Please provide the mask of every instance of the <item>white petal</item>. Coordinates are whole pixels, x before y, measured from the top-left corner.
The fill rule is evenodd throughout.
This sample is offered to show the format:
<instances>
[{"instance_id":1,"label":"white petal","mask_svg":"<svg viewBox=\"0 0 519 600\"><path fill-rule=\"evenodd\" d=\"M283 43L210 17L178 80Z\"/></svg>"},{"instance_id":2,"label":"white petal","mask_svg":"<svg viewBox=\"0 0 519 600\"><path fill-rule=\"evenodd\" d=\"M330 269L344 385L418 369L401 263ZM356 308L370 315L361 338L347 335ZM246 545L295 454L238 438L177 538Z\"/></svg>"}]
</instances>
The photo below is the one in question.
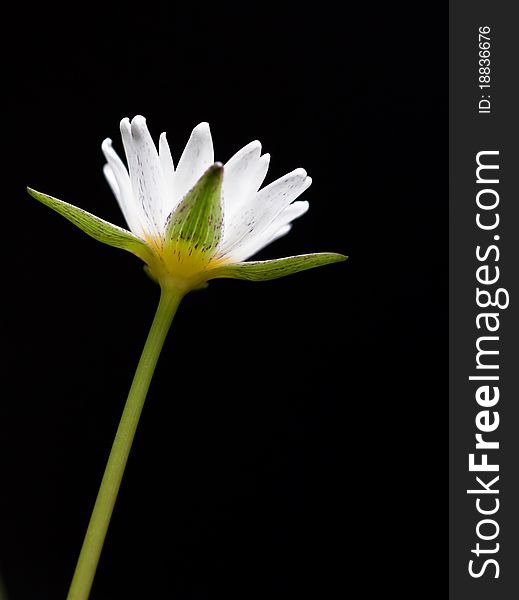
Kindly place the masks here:
<instances>
[{"instance_id":1,"label":"white petal","mask_svg":"<svg viewBox=\"0 0 519 600\"><path fill-rule=\"evenodd\" d=\"M233 262L240 262L245 260L252 256L271 243L289 232L291 228L290 223L307 212L310 204L306 201L296 201L283 210L279 216L259 235L249 237L247 236L239 243L234 246L227 254Z\"/></svg>"},{"instance_id":2,"label":"white petal","mask_svg":"<svg viewBox=\"0 0 519 600\"><path fill-rule=\"evenodd\" d=\"M158 154L155 146L148 131L144 117L136 116L131 123L126 119L121 120L121 132L128 162L133 193L137 200L146 221L146 228L148 233L157 238L160 236L165 220L163 194L164 186Z\"/></svg>"},{"instance_id":3,"label":"white petal","mask_svg":"<svg viewBox=\"0 0 519 600\"><path fill-rule=\"evenodd\" d=\"M225 200L225 214L230 216L254 193L256 192L259 186L254 188L254 175L258 168L261 150L261 145L259 141L253 141L244 147L233 156L225 165L224 170L223 193Z\"/></svg>"},{"instance_id":4,"label":"white petal","mask_svg":"<svg viewBox=\"0 0 519 600\"><path fill-rule=\"evenodd\" d=\"M269 240L265 245L255 251L255 253L259 251L259 250L284 236L289 233L292 228L292 224L289 224L284 226L280 229Z\"/></svg>"},{"instance_id":5,"label":"white petal","mask_svg":"<svg viewBox=\"0 0 519 600\"><path fill-rule=\"evenodd\" d=\"M164 174L175 171L174 164L169 145L166 136L166 132L162 132L159 138L159 156L161 164Z\"/></svg>"},{"instance_id":6,"label":"white petal","mask_svg":"<svg viewBox=\"0 0 519 600\"><path fill-rule=\"evenodd\" d=\"M268 238L266 237L265 241L261 245L256 247L253 252L251 252L242 258L240 262L246 260L256 254L261 250L275 241L279 239L289 233L292 228L292 223L284 226L278 230Z\"/></svg>"},{"instance_id":7,"label":"white petal","mask_svg":"<svg viewBox=\"0 0 519 600\"><path fill-rule=\"evenodd\" d=\"M306 175L306 171L300 168L280 178L259 191L243 208L230 218L225 217L224 238L219 250L225 254L239 244L248 243L248 238L260 236L293 201L311 185L311 178Z\"/></svg>"},{"instance_id":8,"label":"white petal","mask_svg":"<svg viewBox=\"0 0 519 600\"><path fill-rule=\"evenodd\" d=\"M107 162L103 167L103 173L106 179L109 184L112 191L119 203L120 201L120 197L119 188L116 179L110 166Z\"/></svg>"},{"instance_id":9,"label":"white petal","mask_svg":"<svg viewBox=\"0 0 519 600\"><path fill-rule=\"evenodd\" d=\"M174 181L174 188L175 206L185 195L195 184L203 174L214 162L214 155L212 139L208 123L203 122L196 126L192 132L188 142L177 166Z\"/></svg>"},{"instance_id":10,"label":"white petal","mask_svg":"<svg viewBox=\"0 0 519 600\"><path fill-rule=\"evenodd\" d=\"M293 225L289 224L273 233L269 230L269 235L263 235L255 239L254 248L250 248L246 250L241 248L235 252L234 250L229 257L233 263L236 263L245 261L256 254L261 250L272 243L276 240L285 235L291 230L292 226Z\"/></svg>"},{"instance_id":11,"label":"white petal","mask_svg":"<svg viewBox=\"0 0 519 600\"><path fill-rule=\"evenodd\" d=\"M253 178L253 183L251 184L255 192L259 189L263 182L266 176L268 169L270 161L270 154L266 153L259 159L256 171L250 176Z\"/></svg>"},{"instance_id":12,"label":"white petal","mask_svg":"<svg viewBox=\"0 0 519 600\"><path fill-rule=\"evenodd\" d=\"M164 190L165 214L169 215L175 204L174 191L174 183L175 173L174 164L170 149L165 132L160 134L159 143L159 157L161 165L165 189Z\"/></svg>"},{"instance_id":13,"label":"white petal","mask_svg":"<svg viewBox=\"0 0 519 600\"><path fill-rule=\"evenodd\" d=\"M113 148L111 139L107 138L102 142L102 150L107 162L104 167L103 171L118 202L124 217L131 231L138 236L142 236L143 230L138 208L134 198L127 169Z\"/></svg>"}]
</instances>

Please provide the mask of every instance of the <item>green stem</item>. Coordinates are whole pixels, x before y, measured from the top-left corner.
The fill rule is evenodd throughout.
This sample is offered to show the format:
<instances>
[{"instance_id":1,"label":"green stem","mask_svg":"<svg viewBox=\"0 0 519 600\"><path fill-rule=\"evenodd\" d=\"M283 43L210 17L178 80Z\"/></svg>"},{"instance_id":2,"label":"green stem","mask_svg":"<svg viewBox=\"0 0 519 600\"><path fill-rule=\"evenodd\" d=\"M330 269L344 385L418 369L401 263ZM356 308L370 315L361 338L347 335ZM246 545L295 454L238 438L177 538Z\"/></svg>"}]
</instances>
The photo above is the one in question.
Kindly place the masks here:
<instances>
[{"instance_id":1,"label":"green stem","mask_svg":"<svg viewBox=\"0 0 519 600\"><path fill-rule=\"evenodd\" d=\"M163 285L159 304L140 359L135 374L116 434L81 550L69 591L67 600L87 600L89 596L105 538L131 447L147 393L163 344L183 294L176 289Z\"/></svg>"}]
</instances>

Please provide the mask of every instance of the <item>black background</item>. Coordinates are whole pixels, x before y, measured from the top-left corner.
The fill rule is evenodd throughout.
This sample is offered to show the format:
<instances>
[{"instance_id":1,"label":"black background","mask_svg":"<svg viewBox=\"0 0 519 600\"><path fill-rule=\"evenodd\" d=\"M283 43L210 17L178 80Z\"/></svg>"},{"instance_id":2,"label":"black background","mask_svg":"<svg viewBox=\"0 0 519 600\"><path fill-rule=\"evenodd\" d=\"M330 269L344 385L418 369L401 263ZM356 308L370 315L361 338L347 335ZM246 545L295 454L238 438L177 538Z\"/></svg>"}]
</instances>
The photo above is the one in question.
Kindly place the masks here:
<instances>
[{"instance_id":1,"label":"black background","mask_svg":"<svg viewBox=\"0 0 519 600\"><path fill-rule=\"evenodd\" d=\"M345 8L321 2L307 9L259 3L186 6L183 2L116 10L108 4L65 12L47 8L15 10L4 25L3 202L3 392L0 407L0 566L11 600L64 598L123 404L159 295L134 256L97 243L24 193L26 184L122 225L123 219L102 174L101 140L109 136L122 154L117 125L123 116L145 115L154 139L165 129L177 161L193 126L206 119L211 124L217 159L225 162L236 150L257 137L272 157L267 182L301 165L315 180L304 196L312 206L289 235L257 255L266 258L316 251L335 251L350 255L348 262L262 284L220 280L184 299L167 341L145 407L92 592L92 599L173 598L177 599L343 597L360 584L363 597L379 582L402 597L415 598L425 583L440 586L443 510L438 488L446 378L447 194L447 14L439 3L358 3Z\"/></svg>"}]
</instances>

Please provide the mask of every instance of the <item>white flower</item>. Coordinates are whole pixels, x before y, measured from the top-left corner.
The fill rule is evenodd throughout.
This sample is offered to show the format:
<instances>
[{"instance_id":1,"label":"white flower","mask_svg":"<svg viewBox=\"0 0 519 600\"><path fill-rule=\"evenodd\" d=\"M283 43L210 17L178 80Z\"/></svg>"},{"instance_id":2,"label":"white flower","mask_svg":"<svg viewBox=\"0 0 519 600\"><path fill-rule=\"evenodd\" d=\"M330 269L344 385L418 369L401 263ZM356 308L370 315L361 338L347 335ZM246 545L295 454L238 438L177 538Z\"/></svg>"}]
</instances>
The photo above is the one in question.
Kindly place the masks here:
<instances>
[{"instance_id":1,"label":"white flower","mask_svg":"<svg viewBox=\"0 0 519 600\"><path fill-rule=\"evenodd\" d=\"M290 231L292 221L308 211L308 202L295 200L311 185L311 179L301 167L260 189L269 167L269 154L261 155L261 143L253 141L235 154L225 165L214 162L213 143L208 123L200 123L193 131L176 167L165 134L161 133L157 150L143 116L136 116L131 122L125 117L120 125L128 170L113 148L109 138L103 142L102 149L107 162L104 166L104 172L129 227L126 231L76 207L30 189L32 195L59 212L98 240L133 252L146 262L149 274L160 282L170 280L180 289L187 291L200 286L214 277L230 277L255 280L271 279L323 264L344 260L344 256L332 253L308 254L270 261L243 262L263 248Z\"/></svg>"}]
</instances>

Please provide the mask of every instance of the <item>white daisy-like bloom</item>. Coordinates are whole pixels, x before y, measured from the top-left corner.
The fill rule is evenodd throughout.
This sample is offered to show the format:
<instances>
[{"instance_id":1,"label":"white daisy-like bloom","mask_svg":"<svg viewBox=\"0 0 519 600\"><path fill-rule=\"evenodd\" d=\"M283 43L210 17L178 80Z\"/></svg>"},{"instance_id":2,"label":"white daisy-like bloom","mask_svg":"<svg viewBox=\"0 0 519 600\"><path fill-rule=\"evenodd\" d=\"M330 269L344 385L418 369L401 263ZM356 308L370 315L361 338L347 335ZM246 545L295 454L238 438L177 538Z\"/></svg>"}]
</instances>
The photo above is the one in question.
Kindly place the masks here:
<instances>
[{"instance_id":1,"label":"white daisy-like bloom","mask_svg":"<svg viewBox=\"0 0 519 600\"><path fill-rule=\"evenodd\" d=\"M208 123L200 123L194 129L176 166L165 133L161 133L157 148L149 132L145 118L139 115L130 120L126 117L119 123L128 169L115 151L110 138L103 140L102 149L105 158L104 173L125 218L129 231L122 229L76 207L30 189L32 195L62 214L96 239L133 252L146 262L148 273L159 282L169 279L180 289L189 291L216 277L228 277L253 280L272 279L302 270L345 259L342 255L331 253L308 254L270 261L245 262L266 246L289 232L293 221L308 210L308 201L296 200L313 182L304 169L298 168L262 188L270 161L269 154L261 154L261 143L255 140L242 148L223 165L214 161L213 141Z\"/></svg>"},{"instance_id":2,"label":"white daisy-like bloom","mask_svg":"<svg viewBox=\"0 0 519 600\"><path fill-rule=\"evenodd\" d=\"M104 173L120 206L130 230L136 235L156 246L160 252L163 246L167 219L214 161L213 141L208 123L200 123L193 130L176 168L173 160L165 133L160 134L158 152L148 130L144 117L136 116L131 122L126 118L122 120L120 126L129 172L114 150L108 137L101 146L107 162L104 168ZM253 141L240 150L224 165L221 198L223 218L222 235L216 253L217 260L234 263L244 261L290 230L292 221L306 212L309 206L307 201L294 202L313 182L304 169L299 168L259 190L267 174L270 158L269 154L261 155L260 141Z\"/></svg>"}]
</instances>

